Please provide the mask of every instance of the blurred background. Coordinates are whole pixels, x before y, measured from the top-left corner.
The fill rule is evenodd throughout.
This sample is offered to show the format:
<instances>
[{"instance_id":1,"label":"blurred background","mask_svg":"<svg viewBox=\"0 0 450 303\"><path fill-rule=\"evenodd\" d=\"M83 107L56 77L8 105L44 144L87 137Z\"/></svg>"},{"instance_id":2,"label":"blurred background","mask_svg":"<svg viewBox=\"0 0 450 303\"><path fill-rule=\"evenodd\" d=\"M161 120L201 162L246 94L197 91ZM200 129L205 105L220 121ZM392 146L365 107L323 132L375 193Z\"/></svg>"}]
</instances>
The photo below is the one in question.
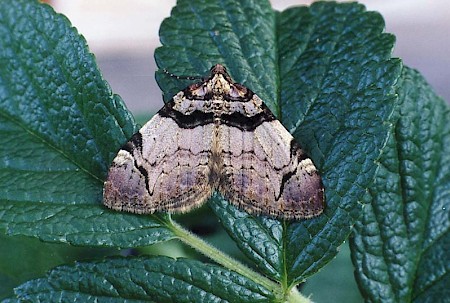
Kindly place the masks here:
<instances>
[{"instance_id":1,"label":"blurred background","mask_svg":"<svg viewBox=\"0 0 450 303\"><path fill-rule=\"evenodd\" d=\"M66 15L72 23L86 39L91 50L96 56L100 69L114 92L120 95L141 124L146 122L143 117L148 117L162 106L162 96L154 78L156 66L153 57L154 49L159 46L158 32L161 21L170 15L171 8L176 4L175 0L156 1L145 0L112 1L104 0L51 0L46 2L52 5L56 11ZM367 9L380 12L386 21L386 32L392 33L398 38L393 56L402 58L405 64L420 71L439 94L448 101L450 100L450 58L448 54L450 43L450 3L446 0L398 0L394 1L376 0L358 1L365 5ZM60 264L112 254L139 254L143 253L196 256L194 252L174 242L139 249L133 252L98 249L74 248L67 245L42 243L35 239L0 236L1 243L0 256L10 267L0 267L0 298L11 295L12 288L29 279L42 276L49 269ZM303 286L302 293L310 296L316 302L363 302L353 277L353 271L348 244L344 243L338 256ZM244 258L207 209L203 208L177 220L194 232L204 237L214 245L238 259ZM314 1L286 0L271 0L273 7L278 10L283 10L290 6L309 4ZM10 254L11 249L17 253ZM38 252L30 255L31 251Z\"/></svg>"}]
</instances>

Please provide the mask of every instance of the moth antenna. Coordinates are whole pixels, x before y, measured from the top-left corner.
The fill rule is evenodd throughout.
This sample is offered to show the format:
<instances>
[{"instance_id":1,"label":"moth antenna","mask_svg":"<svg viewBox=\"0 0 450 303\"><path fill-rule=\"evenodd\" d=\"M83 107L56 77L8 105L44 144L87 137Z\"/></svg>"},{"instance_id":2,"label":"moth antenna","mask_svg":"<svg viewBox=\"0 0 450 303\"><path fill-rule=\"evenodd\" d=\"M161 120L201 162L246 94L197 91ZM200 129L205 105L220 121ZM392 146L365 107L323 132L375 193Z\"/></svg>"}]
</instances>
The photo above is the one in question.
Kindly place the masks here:
<instances>
[{"instance_id":1,"label":"moth antenna","mask_svg":"<svg viewBox=\"0 0 450 303\"><path fill-rule=\"evenodd\" d=\"M203 82L204 78L201 76L190 76L180 75L176 75L170 72L166 69L162 69L162 72L168 75L169 77L174 78L178 80L202 80Z\"/></svg>"}]
</instances>

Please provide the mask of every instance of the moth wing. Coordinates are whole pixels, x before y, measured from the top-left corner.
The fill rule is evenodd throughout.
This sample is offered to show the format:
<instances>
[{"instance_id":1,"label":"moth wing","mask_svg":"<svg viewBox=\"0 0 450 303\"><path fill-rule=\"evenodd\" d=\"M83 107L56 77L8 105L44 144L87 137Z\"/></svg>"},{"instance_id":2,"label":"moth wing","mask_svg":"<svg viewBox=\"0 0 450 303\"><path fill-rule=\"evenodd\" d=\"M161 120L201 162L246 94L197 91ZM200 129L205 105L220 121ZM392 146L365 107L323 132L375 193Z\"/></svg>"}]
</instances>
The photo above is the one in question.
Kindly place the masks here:
<instances>
[{"instance_id":1,"label":"moth wing","mask_svg":"<svg viewBox=\"0 0 450 303\"><path fill-rule=\"evenodd\" d=\"M104 185L103 200L106 206L113 209L137 213L152 213L156 211L185 212L203 203L211 194L211 187L208 182L209 172L208 161L210 157L213 130L211 124L199 125L190 129L180 128L172 118L157 114L148 122L120 149L109 170L107 180Z\"/></svg>"},{"instance_id":2,"label":"moth wing","mask_svg":"<svg viewBox=\"0 0 450 303\"><path fill-rule=\"evenodd\" d=\"M223 163L221 174L222 179L219 183L219 190L232 204L245 210L250 213L267 215L285 219L302 219L314 217L322 213L324 208L324 191L320 175L311 160L304 153L291 135L277 119L263 122L253 130L247 131L232 126L220 125L220 132Z\"/></svg>"}]
</instances>

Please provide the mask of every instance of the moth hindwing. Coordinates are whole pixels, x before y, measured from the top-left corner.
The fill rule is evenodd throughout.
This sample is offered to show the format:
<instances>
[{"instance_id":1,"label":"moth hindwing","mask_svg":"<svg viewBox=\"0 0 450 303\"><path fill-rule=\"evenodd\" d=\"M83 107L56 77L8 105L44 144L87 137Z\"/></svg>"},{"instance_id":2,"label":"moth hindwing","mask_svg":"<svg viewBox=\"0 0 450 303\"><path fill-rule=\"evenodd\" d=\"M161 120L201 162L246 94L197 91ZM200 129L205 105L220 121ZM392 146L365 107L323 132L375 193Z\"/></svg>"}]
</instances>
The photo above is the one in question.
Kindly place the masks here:
<instances>
[{"instance_id":1,"label":"moth hindwing","mask_svg":"<svg viewBox=\"0 0 450 303\"><path fill-rule=\"evenodd\" d=\"M322 180L314 164L259 97L246 87L234 82L228 74L224 66L217 64L211 68L211 73L208 79L191 85L178 93L120 149L110 168L103 192L104 204L111 209L143 214L163 211L176 213L188 211L203 204L216 190L234 205L252 214L260 214L285 219L301 219L314 217L322 213L325 205Z\"/></svg>"}]
</instances>

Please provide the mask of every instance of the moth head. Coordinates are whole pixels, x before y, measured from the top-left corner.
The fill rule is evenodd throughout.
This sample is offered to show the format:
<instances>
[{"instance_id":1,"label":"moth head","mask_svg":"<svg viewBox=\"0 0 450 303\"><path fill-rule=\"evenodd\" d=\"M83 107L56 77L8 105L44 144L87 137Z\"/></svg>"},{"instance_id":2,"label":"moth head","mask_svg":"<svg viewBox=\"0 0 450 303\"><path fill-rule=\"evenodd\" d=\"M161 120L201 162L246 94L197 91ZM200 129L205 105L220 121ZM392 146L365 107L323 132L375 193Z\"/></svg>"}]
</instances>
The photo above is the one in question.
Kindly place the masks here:
<instances>
[{"instance_id":1,"label":"moth head","mask_svg":"<svg viewBox=\"0 0 450 303\"><path fill-rule=\"evenodd\" d=\"M216 64L210 69L211 73L210 77L207 82L206 82L208 86L207 90L215 95L224 95L228 96L232 99L237 98L243 98L246 96L248 89L244 86L234 82L227 72L226 68L220 64Z\"/></svg>"},{"instance_id":2,"label":"moth head","mask_svg":"<svg viewBox=\"0 0 450 303\"><path fill-rule=\"evenodd\" d=\"M215 64L210 70L211 77L212 77L216 74L224 74L228 75L226 68L223 65L219 64Z\"/></svg>"},{"instance_id":3,"label":"moth head","mask_svg":"<svg viewBox=\"0 0 450 303\"><path fill-rule=\"evenodd\" d=\"M210 70L210 78L208 79L212 79L216 76L222 76L219 78L222 78L227 82L231 84L235 83L228 73L226 67L220 64L215 64Z\"/></svg>"},{"instance_id":4,"label":"moth head","mask_svg":"<svg viewBox=\"0 0 450 303\"><path fill-rule=\"evenodd\" d=\"M253 92L244 86L238 83L235 83L228 74L225 67L219 64L215 64L211 69L210 77L201 82L191 84L188 88L183 91L183 95L189 99L208 100L221 100L225 99L231 101L247 101L251 99L253 95Z\"/></svg>"}]
</instances>

